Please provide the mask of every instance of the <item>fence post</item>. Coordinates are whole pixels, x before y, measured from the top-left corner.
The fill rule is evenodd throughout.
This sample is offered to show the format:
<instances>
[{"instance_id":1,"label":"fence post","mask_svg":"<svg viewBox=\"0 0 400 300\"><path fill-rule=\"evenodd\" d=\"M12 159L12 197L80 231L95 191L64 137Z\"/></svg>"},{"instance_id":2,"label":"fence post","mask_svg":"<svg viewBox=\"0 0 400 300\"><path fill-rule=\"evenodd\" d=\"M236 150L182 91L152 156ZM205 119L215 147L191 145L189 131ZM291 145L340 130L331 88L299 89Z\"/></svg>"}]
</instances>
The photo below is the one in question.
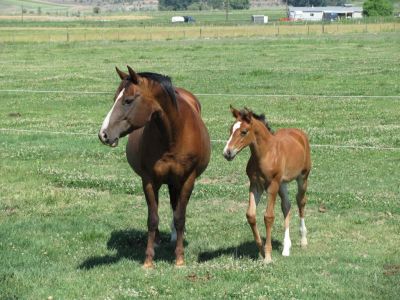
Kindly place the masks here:
<instances>
[{"instance_id":1,"label":"fence post","mask_svg":"<svg viewBox=\"0 0 400 300\"><path fill-rule=\"evenodd\" d=\"M67 42L69 42L69 34L68 27L66 27L67 34L66 38L67 36Z\"/></svg>"},{"instance_id":2,"label":"fence post","mask_svg":"<svg viewBox=\"0 0 400 300\"><path fill-rule=\"evenodd\" d=\"M199 31L200 37L201 39L202 37L202 31L201 27Z\"/></svg>"}]
</instances>

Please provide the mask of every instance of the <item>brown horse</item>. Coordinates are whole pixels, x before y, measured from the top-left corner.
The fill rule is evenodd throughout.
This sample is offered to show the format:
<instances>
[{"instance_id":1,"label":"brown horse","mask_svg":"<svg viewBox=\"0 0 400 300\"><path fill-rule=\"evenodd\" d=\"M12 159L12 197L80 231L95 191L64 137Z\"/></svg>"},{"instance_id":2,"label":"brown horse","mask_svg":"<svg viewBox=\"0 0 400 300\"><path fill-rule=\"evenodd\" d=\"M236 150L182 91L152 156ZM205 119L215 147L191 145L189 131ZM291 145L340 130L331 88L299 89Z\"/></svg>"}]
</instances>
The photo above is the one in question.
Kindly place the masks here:
<instances>
[{"instance_id":1,"label":"brown horse","mask_svg":"<svg viewBox=\"0 0 400 300\"><path fill-rule=\"evenodd\" d=\"M171 240L176 240L176 266L184 265L184 251L183 238L185 223L186 208L194 186L195 180L207 167L210 157L210 140L208 132L201 118L201 107L199 102L193 94L183 89L174 87L169 77L154 73L137 73L128 66L128 75L117 68L117 73L122 80L116 92L113 106L104 121L99 133L100 140L105 144L113 147L117 146L119 138L129 134L126 150L127 159L131 167L142 179L143 189L148 207L148 237L144 267L148 268L153 267L154 247L160 240L158 227L159 223L158 208L159 197L158 193L162 184L168 184L171 206L173 210L173 215Z\"/></svg>"},{"instance_id":2,"label":"brown horse","mask_svg":"<svg viewBox=\"0 0 400 300\"><path fill-rule=\"evenodd\" d=\"M251 227L258 248L266 263L270 263L272 259L271 231L274 220L274 210L276 195L279 194L281 201L281 206L285 219L284 224L285 230L284 243L282 255L289 256L291 244L289 233L290 211L290 204L288 196L287 183L293 180L297 180L298 191L296 196L300 219L301 247L307 246L306 230L304 219L304 209L306 202L305 194L307 187L307 179L311 169L310 147L306 134L299 129L280 129L274 134L265 120L264 115L257 115L246 108L240 111L231 107L231 112L236 120L231 129L231 135L224 149L223 153L226 159L230 161L246 146L250 146L251 155L247 165L246 171L250 181L249 198L249 203L246 215L248 222ZM264 250L256 224L256 207L264 190L268 192L268 201L264 219L266 230L266 244Z\"/></svg>"}]
</instances>

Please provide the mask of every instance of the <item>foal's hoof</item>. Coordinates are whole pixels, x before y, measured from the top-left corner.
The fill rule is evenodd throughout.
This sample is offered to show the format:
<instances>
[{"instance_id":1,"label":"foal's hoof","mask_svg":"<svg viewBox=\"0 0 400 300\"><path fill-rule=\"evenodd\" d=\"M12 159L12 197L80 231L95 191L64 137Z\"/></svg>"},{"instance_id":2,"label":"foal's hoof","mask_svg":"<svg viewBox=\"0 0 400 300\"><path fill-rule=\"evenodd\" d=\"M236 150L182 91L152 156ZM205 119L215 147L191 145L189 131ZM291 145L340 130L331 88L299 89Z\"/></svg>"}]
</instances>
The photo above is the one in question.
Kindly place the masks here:
<instances>
[{"instance_id":1,"label":"foal's hoof","mask_svg":"<svg viewBox=\"0 0 400 300\"><path fill-rule=\"evenodd\" d=\"M149 262L145 261L143 265L143 268L146 269L154 269L154 265L153 262Z\"/></svg>"},{"instance_id":2,"label":"foal's hoof","mask_svg":"<svg viewBox=\"0 0 400 300\"><path fill-rule=\"evenodd\" d=\"M271 264L273 262L271 257L266 257L265 259L264 257L263 263L266 264Z\"/></svg>"},{"instance_id":3,"label":"foal's hoof","mask_svg":"<svg viewBox=\"0 0 400 300\"><path fill-rule=\"evenodd\" d=\"M307 248L308 243L307 238L302 238L300 244L302 249L303 248Z\"/></svg>"},{"instance_id":4,"label":"foal's hoof","mask_svg":"<svg viewBox=\"0 0 400 300\"><path fill-rule=\"evenodd\" d=\"M175 267L179 267L178 268L186 266L185 265L185 264L183 259L177 259L175 265Z\"/></svg>"}]
</instances>

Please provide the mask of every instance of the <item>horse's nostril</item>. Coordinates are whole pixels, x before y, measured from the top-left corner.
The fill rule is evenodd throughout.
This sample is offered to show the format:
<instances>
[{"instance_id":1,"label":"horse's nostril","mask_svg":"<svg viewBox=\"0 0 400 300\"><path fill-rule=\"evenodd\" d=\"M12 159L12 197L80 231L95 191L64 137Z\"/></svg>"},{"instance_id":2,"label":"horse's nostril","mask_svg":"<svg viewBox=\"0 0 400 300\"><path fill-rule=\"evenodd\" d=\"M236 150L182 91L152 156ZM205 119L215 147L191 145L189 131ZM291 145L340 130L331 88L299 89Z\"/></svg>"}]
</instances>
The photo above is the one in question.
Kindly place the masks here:
<instances>
[{"instance_id":1,"label":"horse's nostril","mask_svg":"<svg viewBox=\"0 0 400 300\"><path fill-rule=\"evenodd\" d=\"M104 131L100 131L102 132L99 132L98 136L101 141L101 142L106 143L108 139L107 136L107 135Z\"/></svg>"}]
</instances>

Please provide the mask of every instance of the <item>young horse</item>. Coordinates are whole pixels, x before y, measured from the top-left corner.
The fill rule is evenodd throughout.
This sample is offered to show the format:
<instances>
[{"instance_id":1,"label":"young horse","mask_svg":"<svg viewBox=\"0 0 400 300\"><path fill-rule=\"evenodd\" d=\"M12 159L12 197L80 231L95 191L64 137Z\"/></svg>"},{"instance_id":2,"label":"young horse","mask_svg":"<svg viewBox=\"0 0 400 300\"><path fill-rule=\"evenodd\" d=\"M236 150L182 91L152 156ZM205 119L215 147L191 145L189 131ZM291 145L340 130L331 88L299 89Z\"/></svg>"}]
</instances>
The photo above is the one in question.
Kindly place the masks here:
<instances>
[{"instance_id":1,"label":"young horse","mask_svg":"<svg viewBox=\"0 0 400 300\"><path fill-rule=\"evenodd\" d=\"M176 240L176 266L184 265L184 255L183 236L184 232L186 208L193 189L195 180L207 167L210 156L210 140L208 132L200 116L201 107L196 97L186 90L173 87L169 78L160 74L150 73L137 73L128 66L129 75L116 68L117 72L122 81L117 89L114 103L112 108L106 117L99 132L99 138L105 144L113 147L117 146L119 138L129 134L126 150L127 159L133 170L141 177L144 192L148 207L148 237L144 267L149 268L153 267L154 247L159 241L158 191L163 183L168 185L171 206L173 210L173 216L171 240Z\"/></svg>"},{"instance_id":2,"label":"young horse","mask_svg":"<svg viewBox=\"0 0 400 300\"><path fill-rule=\"evenodd\" d=\"M290 211L290 204L288 196L287 184L293 180L297 180L298 190L296 197L300 218L301 247L307 246L306 230L304 219L304 209L306 202L305 194L307 186L307 179L311 168L310 147L306 134L298 129L280 129L273 135L263 115L259 116L246 109L239 111L231 106L231 112L236 120L231 129L231 135L224 149L223 153L226 159L230 161L246 146L250 146L251 155L247 165L246 171L250 181L249 198L249 203L246 215L258 248L266 263L270 263L272 259L271 231L274 220L274 210L276 195L279 194L281 201L281 206L285 220L284 224L285 230L284 243L282 255L289 256L291 244L289 233ZM256 207L264 190L268 192L268 201L264 219L266 230L266 243L264 252L261 239L256 224Z\"/></svg>"}]
</instances>

